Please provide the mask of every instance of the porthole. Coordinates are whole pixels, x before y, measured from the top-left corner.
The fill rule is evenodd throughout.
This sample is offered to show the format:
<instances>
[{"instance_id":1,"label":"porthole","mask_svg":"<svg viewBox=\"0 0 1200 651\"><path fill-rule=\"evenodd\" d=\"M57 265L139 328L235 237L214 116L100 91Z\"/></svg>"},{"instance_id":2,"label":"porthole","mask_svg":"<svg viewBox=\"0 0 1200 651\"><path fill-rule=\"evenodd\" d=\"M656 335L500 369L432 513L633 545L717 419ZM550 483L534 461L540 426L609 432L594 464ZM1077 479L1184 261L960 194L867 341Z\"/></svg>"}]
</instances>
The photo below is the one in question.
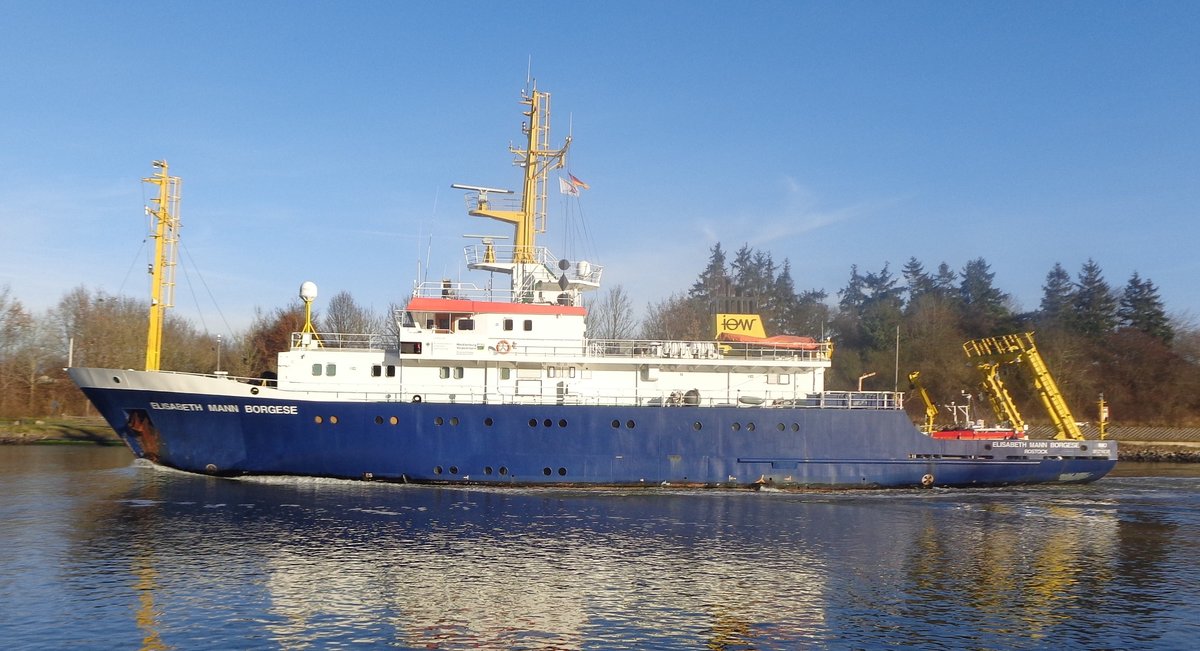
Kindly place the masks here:
<instances>
[{"instance_id":1,"label":"porthole","mask_svg":"<svg viewBox=\"0 0 1200 651\"><path fill-rule=\"evenodd\" d=\"M492 418L488 417L483 420L485 421L484 422L485 426L489 427L493 426L494 422Z\"/></svg>"},{"instance_id":2,"label":"porthole","mask_svg":"<svg viewBox=\"0 0 1200 651\"><path fill-rule=\"evenodd\" d=\"M337 424L338 420L337 416L330 416L329 419L330 424Z\"/></svg>"},{"instance_id":3,"label":"porthole","mask_svg":"<svg viewBox=\"0 0 1200 651\"><path fill-rule=\"evenodd\" d=\"M613 420L611 423L612 428L615 429L619 429L620 427L620 421L618 420Z\"/></svg>"},{"instance_id":4,"label":"porthole","mask_svg":"<svg viewBox=\"0 0 1200 651\"><path fill-rule=\"evenodd\" d=\"M798 424L796 423L792 423L791 426L791 431L794 432L798 432L800 428Z\"/></svg>"},{"instance_id":5,"label":"porthole","mask_svg":"<svg viewBox=\"0 0 1200 651\"><path fill-rule=\"evenodd\" d=\"M493 474L493 468L490 466L485 466L484 470L484 474L489 476Z\"/></svg>"},{"instance_id":6,"label":"porthole","mask_svg":"<svg viewBox=\"0 0 1200 651\"><path fill-rule=\"evenodd\" d=\"M397 425L398 423L398 417L392 415L389 419L389 423L392 425Z\"/></svg>"},{"instance_id":7,"label":"porthole","mask_svg":"<svg viewBox=\"0 0 1200 651\"><path fill-rule=\"evenodd\" d=\"M784 423L781 423L777 424L777 430L783 432L781 431L785 431L786 427Z\"/></svg>"},{"instance_id":8,"label":"porthole","mask_svg":"<svg viewBox=\"0 0 1200 651\"><path fill-rule=\"evenodd\" d=\"M117 384L121 383L121 379L117 376L113 376L112 380Z\"/></svg>"},{"instance_id":9,"label":"porthole","mask_svg":"<svg viewBox=\"0 0 1200 651\"><path fill-rule=\"evenodd\" d=\"M435 421L435 425L440 426L444 424L444 422L443 418L439 416L435 418L434 423Z\"/></svg>"},{"instance_id":10,"label":"porthole","mask_svg":"<svg viewBox=\"0 0 1200 651\"><path fill-rule=\"evenodd\" d=\"M693 429L696 431L701 431L703 426L701 422L697 421L693 423Z\"/></svg>"},{"instance_id":11,"label":"porthole","mask_svg":"<svg viewBox=\"0 0 1200 651\"><path fill-rule=\"evenodd\" d=\"M564 419L560 419L558 422L558 426L561 428L565 428L567 425L567 421Z\"/></svg>"},{"instance_id":12,"label":"porthole","mask_svg":"<svg viewBox=\"0 0 1200 651\"><path fill-rule=\"evenodd\" d=\"M314 417L314 421L316 424L320 424L324 421L323 420L322 416L318 415Z\"/></svg>"},{"instance_id":13,"label":"porthole","mask_svg":"<svg viewBox=\"0 0 1200 651\"><path fill-rule=\"evenodd\" d=\"M456 466L451 466L449 469L450 474L455 475L459 474L458 473L458 467Z\"/></svg>"},{"instance_id":14,"label":"porthole","mask_svg":"<svg viewBox=\"0 0 1200 651\"><path fill-rule=\"evenodd\" d=\"M251 387L250 392L252 395L256 395L260 392L259 391L258 387Z\"/></svg>"},{"instance_id":15,"label":"porthole","mask_svg":"<svg viewBox=\"0 0 1200 651\"><path fill-rule=\"evenodd\" d=\"M383 424L384 420L382 416L376 416L374 420L377 425L379 425Z\"/></svg>"},{"instance_id":16,"label":"porthole","mask_svg":"<svg viewBox=\"0 0 1200 651\"><path fill-rule=\"evenodd\" d=\"M456 417L451 417L449 423L450 421L450 425L455 426L459 425L459 419Z\"/></svg>"},{"instance_id":17,"label":"porthole","mask_svg":"<svg viewBox=\"0 0 1200 651\"><path fill-rule=\"evenodd\" d=\"M531 428L535 428L539 425L537 419L535 419L531 418L528 422L528 423Z\"/></svg>"},{"instance_id":18,"label":"porthole","mask_svg":"<svg viewBox=\"0 0 1200 651\"><path fill-rule=\"evenodd\" d=\"M747 431L755 431L756 427L754 423L752 422L751 422L746 424Z\"/></svg>"},{"instance_id":19,"label":"porthole","mask_svg":"<svg viewBox=\"0 0 1200 651\"><path fill-rule=\"evenodd\" d=\"M731 429L736 432L741 430L741 424L736 422L731 425Z\"/></svg>"},{"instance_id":20,"label":"porthole","mask_svg":"<svg viewBox=\"0 0 1200 651\"><path fill-rule=\"evenodd\" d=\"M543 470L543 474L546 476L550 476L552 473L552 469L549 467L545 467Z\"/></svg>"},{"instance_id":21,"label":"porthole","mask_svg":"<svg viewBox=\"0 0 1200 651\"><path fill-rule=\"evenodd\" d=\"M504 476L508 474L508 470L506 466L501 466L499 469L499 475Z\"/></svg>"},{"instance_id":22,"label":"porthole","mask_svg":"<svg viewBox=\"0 0 1200 651\"><path fill-rule=\"evenodd\" d=\"M434 474L437 475L441 475L444 469L440 466L435 466L434 470Z\"/></svg>"},{"instance_id":23,"label":"porthole","mask_svg":"<svg viewBox=\"0 0 1200 651\"><path fill-rule=\"evenodd\" d=\"M559 476L566 476L567 472L567 470L563 467L559 467L557 471Z\"/></svg>"},{"instance_id":24,"label":"porthole","mask_svg":"<svg viewBox=\"0 0 1200 651\"><path fill-rule=\"evenodd\" d=\"M543 425L548 428L552 427L554 422L550 419L548 418L543 421Z\"/></svg>"},{"instance_id":25,"label":"porthole","mask_svg":"<svg viewBox=\"0 0 1200 651\"><path fill-rule=\"evenodd\" d=\"M634 429L636 425L634 421L632 420L628 420L625 426L629 429Z\"/></svg>"}]
</instances>

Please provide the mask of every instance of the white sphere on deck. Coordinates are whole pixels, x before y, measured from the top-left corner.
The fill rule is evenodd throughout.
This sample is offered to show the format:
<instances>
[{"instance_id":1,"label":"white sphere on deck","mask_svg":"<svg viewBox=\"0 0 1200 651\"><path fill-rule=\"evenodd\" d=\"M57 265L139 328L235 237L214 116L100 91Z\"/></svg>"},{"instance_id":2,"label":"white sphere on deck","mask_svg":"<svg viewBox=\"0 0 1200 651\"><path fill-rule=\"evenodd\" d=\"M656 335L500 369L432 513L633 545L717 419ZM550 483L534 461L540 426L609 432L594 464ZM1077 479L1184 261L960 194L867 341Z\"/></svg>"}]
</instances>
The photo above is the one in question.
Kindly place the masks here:
<instances>
[{"instance_id":1,"label":"white sphere on deck","mask_svg":"<svg viewBox=\"0 0 1200 651\"><path fill-rule=\"evenodd\" d=\"M304 281L300 287L299 295L302 300L306 302L310 302L316 299L318 294L317 285L310 281Z\"/></svg>"}]
</instances>

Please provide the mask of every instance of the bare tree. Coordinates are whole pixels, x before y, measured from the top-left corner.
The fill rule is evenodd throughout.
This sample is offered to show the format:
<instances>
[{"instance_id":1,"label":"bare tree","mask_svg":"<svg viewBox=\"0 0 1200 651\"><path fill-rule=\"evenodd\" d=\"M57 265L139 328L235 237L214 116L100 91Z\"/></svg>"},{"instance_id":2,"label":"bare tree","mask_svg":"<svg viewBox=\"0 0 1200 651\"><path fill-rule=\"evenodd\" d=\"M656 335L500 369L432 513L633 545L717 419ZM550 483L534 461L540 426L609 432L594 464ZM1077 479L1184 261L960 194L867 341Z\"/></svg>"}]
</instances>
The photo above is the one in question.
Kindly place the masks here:
<instances>
[{"instance_id":1,"label":"bare tree","mask_svg":"<svg viewBox=\"0 0 1200 651\"><path fill-rule=\"evenodd\" d=\"M612 286L602 297L589 302L587 320L587 332L591 338L612 340L633 338L637 330L637 321L633 312L632 301L621 285Z\"/></svg>"},{"instance_id":2,"label":"bare tree","mask_svg":"<svg viewBox=\"0 0 1200 651\"><path fill-rule=\"evenodd\" d=\"M341 291L333 296L328 303L322 323L322 329L331 333L354 334L382 334L385 329L383 322L371 309L358 305L348 291Z\"/></svg>"}]
</instances>

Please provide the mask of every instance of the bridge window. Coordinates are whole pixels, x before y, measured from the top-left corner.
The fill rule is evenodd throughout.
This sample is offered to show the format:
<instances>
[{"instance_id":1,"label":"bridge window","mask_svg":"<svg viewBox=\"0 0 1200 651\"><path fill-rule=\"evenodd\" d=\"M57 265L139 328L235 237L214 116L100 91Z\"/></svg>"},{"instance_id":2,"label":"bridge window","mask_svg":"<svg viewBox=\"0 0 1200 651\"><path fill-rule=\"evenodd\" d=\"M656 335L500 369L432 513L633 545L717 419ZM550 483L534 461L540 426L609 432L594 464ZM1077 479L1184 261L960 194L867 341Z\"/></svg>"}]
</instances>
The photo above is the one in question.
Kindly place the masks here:
<instances>
[{"instance_id":1,"label":"bridge window","mask_svg":"<svg viewBox=\"0 0 1200 651\"><path fill-rule=\"evenodd\" d=\"M419 342L400 342L400 354L420 354L422 351L422 344Z\"/></svg>"}]
</instances>

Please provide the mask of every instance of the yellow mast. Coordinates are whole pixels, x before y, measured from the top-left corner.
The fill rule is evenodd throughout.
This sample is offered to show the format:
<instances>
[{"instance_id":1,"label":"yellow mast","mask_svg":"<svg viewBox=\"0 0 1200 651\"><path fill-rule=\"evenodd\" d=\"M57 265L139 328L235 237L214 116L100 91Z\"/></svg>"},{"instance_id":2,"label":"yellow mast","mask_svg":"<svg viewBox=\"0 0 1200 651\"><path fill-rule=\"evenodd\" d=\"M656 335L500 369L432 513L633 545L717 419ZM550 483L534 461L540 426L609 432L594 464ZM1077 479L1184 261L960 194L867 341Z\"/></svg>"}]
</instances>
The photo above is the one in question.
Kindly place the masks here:
<instances>
[{"instance_id":1,"label":"yellow mast","mask_svg":"<svg viewBox=\"0 0 1200 651\"><path fill-rule=\"evenodd\" d=\"M549 148L550 110L550 93L538 91L535 86L529 94L523 94L521 102L530 108L523 113L529 120L522 126L528 139L525 150L510 145L510 152L518 156L515 164L524 169L524 179L520 210L490 209L484 192L480 194L477 207L468 213L473 216L486 217L513 224L515 228L513 263L535 263L535 243L536 233L545 232L545 222L547 191L545 182L548 170L565 166L565 157L571 142L571 137L567 136L561 149L553 150Z\"/></svg>"},{"instance_id":2,"label":"yellow mast","mask_svg":"<svg viewBox=\"0 0 1200 651\"><path fill-rule=\"evenodd\" d=\"M175 282L174 275L177 258L178 231L180 227L179 209L181 178L168 175L168 163L164 160L153 161L153 166L159 170L153 177L143 178L143 182L159 185L158 197L150 199L154 207L146 206L146 213L155 218L154 239L155 252L151 268L151 297L146 354L146 371L156 371L160 369L163 324L166 309L173 306L173 297Z\"/></svg>"}]
</instances>

